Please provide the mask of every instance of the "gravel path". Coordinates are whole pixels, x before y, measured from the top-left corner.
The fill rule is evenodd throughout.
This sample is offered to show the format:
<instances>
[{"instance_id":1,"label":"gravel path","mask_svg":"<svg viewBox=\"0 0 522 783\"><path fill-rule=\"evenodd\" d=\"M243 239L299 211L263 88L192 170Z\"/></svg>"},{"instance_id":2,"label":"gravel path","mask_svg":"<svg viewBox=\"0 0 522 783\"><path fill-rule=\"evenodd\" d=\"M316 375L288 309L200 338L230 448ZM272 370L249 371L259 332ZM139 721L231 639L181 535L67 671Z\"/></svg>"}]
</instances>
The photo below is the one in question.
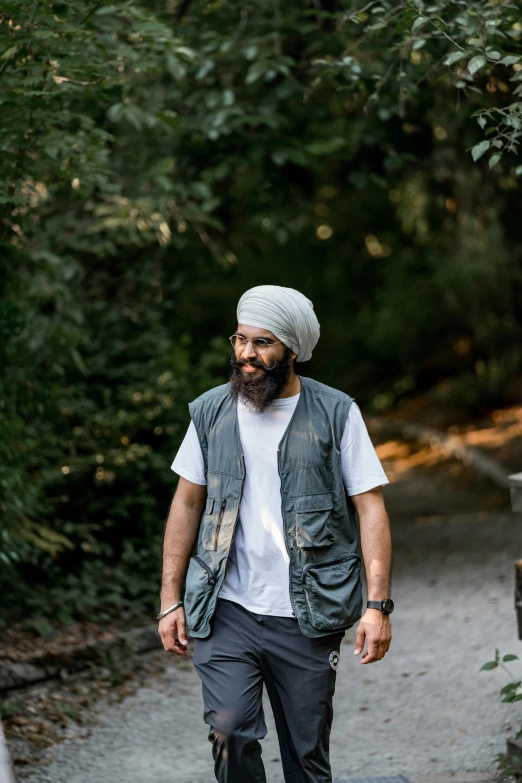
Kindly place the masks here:
<instances>
[{"instance_id":1,"label":"gravel path","mask_svg":"<svg viewBox=\"0 0 522 783\"><path fill-rule=\"evenodd\" d=\"M505 749L505 739L522 717L520 705L501 705L497 691L508 681L502 671L477 673L481 665L492 658L495 646L503 653L520 651L513 606L513 562L522 552L522 527L520 514L472 514L411 519L393 523L394 553L393 595L397 607L392 619L394 636L390 652L381 663L363 666L353 654L354 630L348 631L342 649L337 681L331 752L334 777L369 776L399 774L422 775L472 772L491 773L495 755ZM108 708L86 739L68 739L46 751L46 763L23 780L32 783L209 783L213 778L211 750L202 716L200 684L192 665L176 666L167 660L167 671L163 684L143 688L121 704ZM268 734L262 745L269 783L282 783L277 740L267 703Z\"/></svg>"}]
</instances>

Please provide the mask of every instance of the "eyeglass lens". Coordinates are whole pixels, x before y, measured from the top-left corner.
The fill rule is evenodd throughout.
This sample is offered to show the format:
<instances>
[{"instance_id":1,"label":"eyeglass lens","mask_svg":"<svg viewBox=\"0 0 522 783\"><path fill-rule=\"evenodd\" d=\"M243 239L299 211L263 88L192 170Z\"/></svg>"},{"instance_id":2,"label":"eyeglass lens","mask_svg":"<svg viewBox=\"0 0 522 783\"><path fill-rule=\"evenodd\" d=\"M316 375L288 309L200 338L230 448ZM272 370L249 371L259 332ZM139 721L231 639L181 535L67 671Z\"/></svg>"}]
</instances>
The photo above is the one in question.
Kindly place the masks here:
<instances>
[{"instance_id":1,"label":"eyeglass lens","mask_svg":"<svg viewBox=\"0 0 522 783\"><path fill-rule=\"evenodd\" d=\"M258 353L263 353L270 347L271 343L262 338L256 338L251 341L254 350ZM248 340L242 336L238 335L233 335L230 340L234 349L239 348L244 348Z\"/></svg>"}]
</instances>

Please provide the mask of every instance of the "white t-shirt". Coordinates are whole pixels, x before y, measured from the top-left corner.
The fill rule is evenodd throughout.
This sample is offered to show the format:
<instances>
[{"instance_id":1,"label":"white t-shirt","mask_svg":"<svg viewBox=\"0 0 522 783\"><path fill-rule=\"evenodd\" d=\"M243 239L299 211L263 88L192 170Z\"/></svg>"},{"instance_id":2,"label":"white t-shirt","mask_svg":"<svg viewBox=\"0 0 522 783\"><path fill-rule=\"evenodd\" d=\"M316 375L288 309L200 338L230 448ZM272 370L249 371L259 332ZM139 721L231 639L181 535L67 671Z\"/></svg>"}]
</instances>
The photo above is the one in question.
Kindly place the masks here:
<instances>
[{"instance_id":1,"label":"white t-shirt","mask_svg":"<svg viewBox=\"0 0 522 783\"><path fill-rule=\"evenodd\" d=\"M291 617L293 613L289 593L289 559L285 544L281 506L280 479L277 462L277 449L299 399L299 394L292 397L277 399L264 413L254 413L239 401L238 408L239 432L244 454L246 473L234 538L229 555L225 577L218 597L237 602L252 612L267 615ZM360 411L356 403L352 402L341 442L341 457L343 478L348 495L355 495L389 483L370 439ZM206 485L203 456L195 428L192 421L171 467L176 473L195 484Z\"/></svg>"}]
</instances>

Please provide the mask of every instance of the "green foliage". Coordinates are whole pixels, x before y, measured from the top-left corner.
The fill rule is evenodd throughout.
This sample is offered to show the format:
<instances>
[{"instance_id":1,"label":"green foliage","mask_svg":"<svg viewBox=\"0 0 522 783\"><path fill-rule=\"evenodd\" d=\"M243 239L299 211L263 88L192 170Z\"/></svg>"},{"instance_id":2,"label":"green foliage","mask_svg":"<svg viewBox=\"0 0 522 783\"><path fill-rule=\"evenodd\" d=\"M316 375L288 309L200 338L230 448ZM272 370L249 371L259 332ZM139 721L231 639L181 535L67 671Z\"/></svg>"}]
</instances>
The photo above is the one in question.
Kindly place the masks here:
<instances>
[{"instance_id":1,"label":"green foliage","mask_svg":"<svg viewBox=\"0 0 522 783\"><path fill-rule=\"evenodd\" d=\"M346 46L341 56L332 63L321 62L340 77L347 71L349 79L361 88L361 92L366 94L365 107L378 103L387 106L390 114L398 110L400 116L404 117L410 105L418 102L420 91L432 86L441 91L457 90L457 99L473 103L473 92L489 105L472 113L487 138L470 147L473 160L477 160L488 150L499 151L490 158L490 168L497 164L505 153L518 153L522 127L522 102L519 97L522 91L522 59L520 9L517 2L492 2L485 0L464 3L454 0L389 2L385 0L377 0L343 14L342 23L346 38ZM490 101L488 93L502 93L506 97L500 106ZM379 60L368 56L380 44Z\"/></svg>"},{"instance_id":2,"label":"green foliage","mask_svg":"<svg viewBox=\"0 0 522 783\"><path fill-rule=\"evenodd\" d=\"M516 399L514 380L522 370L522 331L519 211L520 26L514 2L375 2L348 10L344 4L243 2L240 6L196 0L174 6L149 0L32 2L5 0L0 16L0 181L0 588L4 623L18 616L62 622L152 612L157 608L162 530L175 479L169 468L188 421L186 402L226 377L227 335L233 331L236 299L248 286L269 282L301 288L315 301L323 335L309 372L382 411L409 394L433 389L436 404L454 402L471 410Z\"/></svg>"},{"instance_id":3,"label":"green foliage","mask_svg":"<svg viewBox=\"0 0 522 783\"><path fill-rule=\"evenodd\" d=\"M501 667L505 669L505 671L509 673L507 669L502 664L520 659L516 654L504 654L501 659L498 647L495 651L495 655L494 660L484 663L479 671L489 671ZM507 701L509 702L519 700L519 698L515 698L516 693L520 688L522 682L515 682L514 680L509 684L500 690L500 692L503 696L502 701ZM522 693L519 697L522 698Z\"/></svg>"},{"instance_id":4,"label":"green foliage","mask_svg":"<svg viewBox=\"0 0 522 783\"><path fill-rule=\"evenodd\" d=\"M23 706L22 702L17 699L12 699L14 700L5 701L0 704L0 719L7 720L13 717L18 714L22 710Z\"/></svg>"},{"instance_id":5,"label":"green foliage","mask_svg":"<svg viewBox=\"0 0 522 783\"><path fill-rule=\"evenodd\" d=\"M134 658L136 653L135 646L130 640L126 639L122 642L99 654L95 662L91 662L90 667L92 674L99 676L109 681L111 687L116 687L122 685L133 670L134 664Z\"/></svg>"},{"instance_id":6,"label":"green foliage","mask_svg":"<svg viewBox=\"0 0 522 783\"><path fill-rule=\"evenodd\" d=\"M24 624L26 627L33 631L39 636L43 638L47 638L52 636L54 632L54 628L45 616L34 616L27 619Z\"/></svg>"},{"instance_id":7,"label":"green foliage","mask_svg":"<svg viewBox=\"0 0 522 783\"><path fill-rule=\"evenodd\" d=\"M499 753L495 758L496 761L500 779L506 779L518 781L522 775L522 760L517 756L512 756L506 753ZM519 732L519 736L522 732Z\"/></svg>"}]
</instances>

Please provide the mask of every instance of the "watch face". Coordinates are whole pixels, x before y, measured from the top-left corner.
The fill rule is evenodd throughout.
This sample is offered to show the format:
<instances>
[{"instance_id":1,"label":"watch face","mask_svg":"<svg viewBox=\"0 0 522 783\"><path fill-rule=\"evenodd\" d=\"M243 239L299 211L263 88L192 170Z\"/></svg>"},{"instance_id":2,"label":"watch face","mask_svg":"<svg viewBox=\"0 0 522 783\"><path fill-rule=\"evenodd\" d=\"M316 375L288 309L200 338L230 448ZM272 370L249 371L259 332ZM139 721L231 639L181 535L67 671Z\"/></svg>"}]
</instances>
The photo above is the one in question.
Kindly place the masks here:
<instances>
[{"instance_id":1,"label":"watch face","mask_svg":"<svg viewBox=\"0 0 522 783\"><path fill-rule=\"evenodd\" d=\"M385 599L382 604L382 609L383 613L387 614L391 614L394 608L394 604L392 600L390 599Z\"/></svg>"}]
</instances>

